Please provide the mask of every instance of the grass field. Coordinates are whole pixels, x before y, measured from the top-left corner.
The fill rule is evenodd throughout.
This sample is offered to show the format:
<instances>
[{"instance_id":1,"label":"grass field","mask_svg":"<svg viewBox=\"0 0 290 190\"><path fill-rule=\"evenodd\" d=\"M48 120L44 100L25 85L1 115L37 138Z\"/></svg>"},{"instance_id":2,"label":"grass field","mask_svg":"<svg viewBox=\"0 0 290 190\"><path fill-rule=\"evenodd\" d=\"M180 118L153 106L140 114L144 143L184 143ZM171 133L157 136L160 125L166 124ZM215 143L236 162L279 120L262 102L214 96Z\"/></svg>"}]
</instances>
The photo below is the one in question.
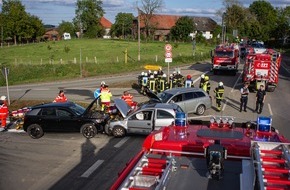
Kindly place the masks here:
<instances>
[{"instance_id":1,"label":"grass field","mask_svg":"<svg viewBox=\"0 0 290 190\"><path fill-rule=\"evenodd\" d=\"M145 64L154 64L162 66L167 66L164 62L164 56L165 52L164 48L165 42L152 42L148 43L142 42L140 48L141 61L138 63L138 43L134 41L106 40L102 39L75 39L66 41L46 42L35 44L26 44L18 46L12 46L0 48L0 54L1 58L0 63L2 68L5 67L9 68L9 84L18 84L45 81L49 81L66 79L78 77L86 77L118 73L123 72L142 70ZM197 44L195 56L193 56L192 43L172 43L173 62L171 65L178 65L187 63L191 63L209 58L209 53L213 46L206 46L201 44ZM125 65L125 57L124 53L127 49L128 55L128 63ZM5 85L5 80L1 77L0 82L1 86Z\"/></svg>"}]
</instances>

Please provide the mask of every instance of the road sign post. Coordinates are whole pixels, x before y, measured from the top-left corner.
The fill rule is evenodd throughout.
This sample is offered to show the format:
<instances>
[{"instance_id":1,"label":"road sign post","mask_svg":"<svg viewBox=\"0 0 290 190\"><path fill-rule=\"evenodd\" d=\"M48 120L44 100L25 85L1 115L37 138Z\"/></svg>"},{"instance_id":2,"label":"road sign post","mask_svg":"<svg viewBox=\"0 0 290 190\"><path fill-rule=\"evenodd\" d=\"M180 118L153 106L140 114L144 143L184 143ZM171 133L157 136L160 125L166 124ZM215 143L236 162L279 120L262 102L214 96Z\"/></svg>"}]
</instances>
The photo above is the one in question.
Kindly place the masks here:
<instances>
[{"instance_id":1,"label":"road sign post","mask_svg":"<svg viewBox=\"0 0 290 190\"><path fill-rule=\"evenodd\" d=\"M9 69L5 67L2 69L2 75L3 73L6 83L7 95L8 105L10 105L10 101L9 90L8 79Z\"/></svg>"},{"instance_id":2,"label":"road sign post","mask_svg":"<svg viewBox=\"0 0 290 190\"><path fill-rule=\"evenodd\" d=\"M170 76L169 71L170 64L172 61L172 46L170 44L166 44L164 48L165 50L165 63L168 63L168 80L167 78L168 82L169 84L169 74Z\"/></svg>"}]
</instances>

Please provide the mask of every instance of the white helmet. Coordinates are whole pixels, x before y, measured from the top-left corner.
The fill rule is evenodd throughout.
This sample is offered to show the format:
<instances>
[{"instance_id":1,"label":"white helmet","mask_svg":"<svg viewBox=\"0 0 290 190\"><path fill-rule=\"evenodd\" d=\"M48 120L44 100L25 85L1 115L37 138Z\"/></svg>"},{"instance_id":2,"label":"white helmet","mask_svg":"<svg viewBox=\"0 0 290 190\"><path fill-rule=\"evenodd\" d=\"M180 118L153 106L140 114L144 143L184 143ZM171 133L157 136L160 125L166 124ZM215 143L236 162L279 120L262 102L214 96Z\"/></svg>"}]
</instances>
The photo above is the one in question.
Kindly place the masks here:
<instances>
[{"instance_id":1,"label":"white helmet","mask_svg":"<svg viewBox=\"0 0 290 190\"><path fill-rule=\"evenodd\" d=\"M171 77L174 75L172 74L168 75Z\"/></svg>"},{"instance_id":2,"label":"white helmet","mask_svg":"<svg viewBox=\"0 0 290 190\"><path fill-rule=\"evenodd\" d=\"M105 85L105 82L103 81L102 80L101 85Z\"/></svg>"},{"instance_id":3,"label":"white helmet","mask_svg":"<svg viewBox=\"0 0 290 190\"><path fill-rule=\"evenodd\" d=\"M163 74L163 77L166 77L166 74Z\"/></svg>"},{"instance_id":4,"label":"white helmet","mask_svg":"<svg viewBox=\"0 0 290 190\"><path fill-rule=\"evenodd\" d=\"M148 73L151 73L151 70L148 70Z\"/></svg>"},{"instance_id":5,"label":"white helmet","mask_svg":"<svg viewBox=\"0 0 290 190\"><path fill-rule=\"evenodd\" d=\"M143 72L141 74L143 77L145 73Z\"/></svg>"},{"instance_id":6,"label":"white helmet","mask_svg":"<svg viewBox=\"0 0 290 190\"><path fill-rule=\"evenodd\" d=\"M205 78L205 75L203 74L202 73L201 78Z\"/></svg>"},{"instance_id":7,"label":"white helmet","mask_svg":"<svg viewBox=\"0 0 290 190\"><path fill-rule=\"evenodd\" d=\"M218 84L219 86L223 86L223 82L219 82Z\"/></svg>"},{"instance_id":8,"label":"white helmet","mask_svg":"<svg viewBox=\"0 0 290 190\"><path fill-rule=\"evenodd\" d=\"M173 71L173 74L176 74L176 71Z\"/></svg>"},{"instance_id":9,"label":"white helmet","mask_svg":"<svg viewBox=\"0 0 290 190\"><path fill-rule=\"evenodd\" d=\"M144 76L148 76L148 74L146 73L144 73Z\"/></svg>"},{"instance_id":10,"label":"white helmet","mask_svg":"<svg viewBox=\"0 0 290 190\"><path fill-rule=\"evenodd\" d=\"M1 96L0 100L2 100L2 101L6 100L6 96Z\"/></svg>"},{"instance_id":11,"label":"white helmet","mask_svg":"<svg viewBox=\"0 0 290 190\"><path fill-rule=\"evenodd\" d=\"M150 78L154 78L154 76L152 75L150 75Z\"/></svg>"},{"instance_id":12,"label":"white helmet","mask_svg":"<svg viewBox=\"0 0 290 190\"><path fill-rule=\"evenodd\" d=\"M157 73L157 71L154 71L155 76Z\"/></svg>"}]
</instances>

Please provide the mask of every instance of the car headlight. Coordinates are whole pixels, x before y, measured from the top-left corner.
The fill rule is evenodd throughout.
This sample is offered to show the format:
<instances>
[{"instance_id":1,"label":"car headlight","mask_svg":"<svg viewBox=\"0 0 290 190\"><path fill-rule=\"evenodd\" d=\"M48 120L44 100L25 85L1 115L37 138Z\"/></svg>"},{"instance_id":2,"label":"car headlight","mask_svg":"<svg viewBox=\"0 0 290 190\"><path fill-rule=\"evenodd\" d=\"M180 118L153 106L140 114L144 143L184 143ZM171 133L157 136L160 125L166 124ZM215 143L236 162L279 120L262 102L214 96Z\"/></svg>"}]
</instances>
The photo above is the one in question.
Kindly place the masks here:
<instances>
[{"instance_id":1,"label":"car headlight","mask_svg":"<svg viewBox=\"0 0 290 190\"><path fill-rule=\"evenodd\" d=\"M161 141L163 138L163 133L161 132L157 133L154 135L154 140L157 141Z\"/></svg>"}]
</instances>

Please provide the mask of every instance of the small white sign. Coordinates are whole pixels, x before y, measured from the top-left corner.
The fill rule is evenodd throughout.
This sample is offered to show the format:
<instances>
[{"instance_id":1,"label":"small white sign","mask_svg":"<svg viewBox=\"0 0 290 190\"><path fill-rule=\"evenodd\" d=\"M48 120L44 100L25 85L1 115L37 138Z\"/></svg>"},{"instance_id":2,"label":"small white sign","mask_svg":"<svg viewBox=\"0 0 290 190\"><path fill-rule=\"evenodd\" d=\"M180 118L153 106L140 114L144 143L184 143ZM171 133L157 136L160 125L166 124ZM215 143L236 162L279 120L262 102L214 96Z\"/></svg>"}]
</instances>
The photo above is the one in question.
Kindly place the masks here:
<instances>
[{"instance_id":1,"label":"small white sign","mask_svg":"<svg viewBox=\"0 0 290 190\"><path fill-rule=\"evenodd\" d=\"M165 62L168 62L166 63L171 62L172 62L172 58L165 58Z\"/></svg>"},{"instance_id":2,"label":"small white sign","mask_svg":"<svg viewBox=\"0 0 290 190\"><path fill-rule=\"evenodd\" d=\"M172 58L172 52L166 52L165 55L166 58Z\"/></svg>"}]
</instances>

